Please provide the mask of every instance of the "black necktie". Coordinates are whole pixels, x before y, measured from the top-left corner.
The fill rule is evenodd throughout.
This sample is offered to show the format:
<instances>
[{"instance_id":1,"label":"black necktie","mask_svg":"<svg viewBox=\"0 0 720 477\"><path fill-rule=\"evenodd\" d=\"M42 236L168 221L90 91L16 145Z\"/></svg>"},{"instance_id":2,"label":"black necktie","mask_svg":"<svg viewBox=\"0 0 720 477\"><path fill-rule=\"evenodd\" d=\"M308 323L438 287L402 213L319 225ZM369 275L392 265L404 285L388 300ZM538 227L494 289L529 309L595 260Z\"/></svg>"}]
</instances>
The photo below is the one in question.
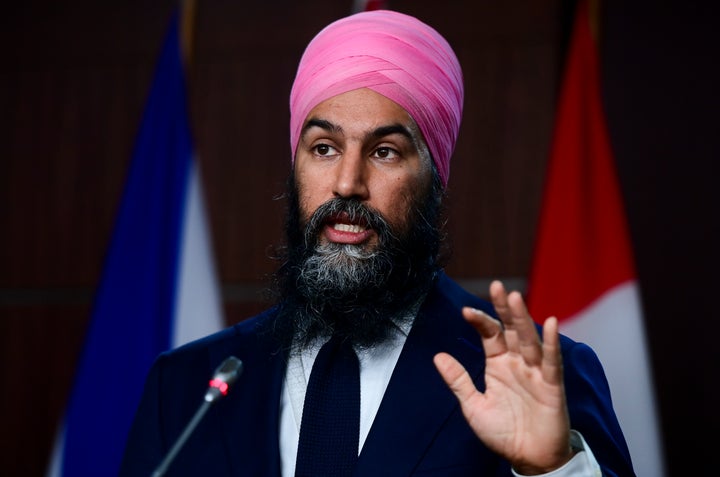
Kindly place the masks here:
<instances>
[{"instance_id":1,"label":"black necktie","mask_svg":"<svg viewBox=\"0 0 720 477\"><path fill-rule=\"evenodd\" d=\"M358 456L360 409L360 390L359 365L357 357L349 342L334 336L320 350L313 366L304 403L295 473L295 477L351 476Z\"/></svg>"}]
</instances>

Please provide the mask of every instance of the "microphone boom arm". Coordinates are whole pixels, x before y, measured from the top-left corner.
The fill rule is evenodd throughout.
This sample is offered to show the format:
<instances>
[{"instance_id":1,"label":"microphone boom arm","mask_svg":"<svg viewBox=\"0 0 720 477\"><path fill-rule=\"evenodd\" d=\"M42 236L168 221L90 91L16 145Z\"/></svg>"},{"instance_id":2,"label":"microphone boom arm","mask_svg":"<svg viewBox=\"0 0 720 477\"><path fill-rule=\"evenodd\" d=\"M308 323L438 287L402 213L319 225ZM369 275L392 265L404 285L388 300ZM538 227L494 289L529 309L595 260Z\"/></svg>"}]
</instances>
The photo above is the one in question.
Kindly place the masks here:
<instances>
[{"instance_id":1,"label":"microphone boom arm","mask_svg":"<svg viewBox=\"0 0 720 477\"><path fill-rule=\"evenodd\" d=\"M206 413L212 404L227 394L231 385L236 381L242 371L242 362L234 356L230 356L217 368L206 393L203 402L163 460L150 476L153 477L162 477L183 446Z\"/></svg>"}]
</instances>

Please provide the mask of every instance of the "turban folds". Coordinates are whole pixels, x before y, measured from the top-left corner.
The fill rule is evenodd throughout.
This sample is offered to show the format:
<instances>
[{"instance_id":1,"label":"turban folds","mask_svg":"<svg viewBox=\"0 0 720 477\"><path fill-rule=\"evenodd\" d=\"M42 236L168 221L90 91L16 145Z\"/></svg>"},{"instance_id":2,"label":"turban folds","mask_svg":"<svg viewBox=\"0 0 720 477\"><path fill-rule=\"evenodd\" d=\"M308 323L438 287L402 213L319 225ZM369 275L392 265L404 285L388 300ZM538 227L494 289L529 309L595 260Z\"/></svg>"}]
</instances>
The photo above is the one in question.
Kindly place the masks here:
<instances>
[{"instance_id":1,"label":"turban folds","mask_svg":"<svg viewBox=\"0 0 720 477\"><path fill-rule=\"evenodd\" d=\"M334 96L360 88L367 88L390 99L405 109L418 125L436 165L443 184L448 184L450 158L454 149L461 120L463 100L463 85L462 72L457 58L449 44L436 30L412 16L388 10L374 10L355 14L333 22L318 33L308 45L301 59L290 96L290 132L292 155L294 161L302 127L310 111L320 103Z\"/></svg>"}]
</instances>

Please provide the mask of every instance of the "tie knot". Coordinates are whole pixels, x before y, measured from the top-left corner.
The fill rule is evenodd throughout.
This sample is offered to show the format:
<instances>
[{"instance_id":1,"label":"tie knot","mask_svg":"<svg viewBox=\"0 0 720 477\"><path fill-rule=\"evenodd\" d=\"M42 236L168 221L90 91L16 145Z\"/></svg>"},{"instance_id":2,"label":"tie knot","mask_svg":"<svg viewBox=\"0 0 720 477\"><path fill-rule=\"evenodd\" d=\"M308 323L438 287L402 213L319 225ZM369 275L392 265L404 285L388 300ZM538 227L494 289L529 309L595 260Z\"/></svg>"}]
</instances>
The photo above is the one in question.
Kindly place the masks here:
<instances>
[{"instance_id":1,"label":"tie knot","mask_svg":"<svg viewBox=\"0 0 720 477\"><path fill-rule=\"evenodd\" d=\"M337 335L333 335L330 340L323 345L318 353L313 366L310 380L313 381L313 376L324 376L323 384L334 386L333 381L340 381L343 388L345 388L349 382L359 381L359 362L350 340Z\"/></svg>"},{"instance_id":2,"label":"tie knot","mask_svg":"<svg viewBox=\"0 0 720 477\"><path fill-rule=\"evenodd\" d=\"M331 338L321 347L321 351L324 348L330 348L335 353L343 355L356 354L350 340L349 339L338 334L333 334Z\"/></svg>"}]
</instances>

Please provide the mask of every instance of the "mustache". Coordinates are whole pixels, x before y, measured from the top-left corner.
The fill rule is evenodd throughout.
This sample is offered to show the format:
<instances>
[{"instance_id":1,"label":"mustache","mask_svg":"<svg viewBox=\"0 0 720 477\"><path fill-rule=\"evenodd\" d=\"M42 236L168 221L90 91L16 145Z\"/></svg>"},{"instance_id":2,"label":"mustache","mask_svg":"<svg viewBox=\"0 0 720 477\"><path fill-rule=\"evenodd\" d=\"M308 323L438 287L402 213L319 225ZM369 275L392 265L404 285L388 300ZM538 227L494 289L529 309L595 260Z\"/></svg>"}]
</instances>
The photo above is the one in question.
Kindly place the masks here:
<instances>
[{"instance_id":1,"label":"mustache","mask_svg":"<svg viewBox=\"0 0 720 477\"><path fill-rule=\"evenodd\" d=\"M314 211L304 228L304 242L306 247L312 248L317 241L321 230L324 225L340 218L372 229L378 234L381 243L385 243L389 240L395 239L389 223L379 211L353 198L342 198L336 197L325 202Z\"/></svg>"}]
</instances>

